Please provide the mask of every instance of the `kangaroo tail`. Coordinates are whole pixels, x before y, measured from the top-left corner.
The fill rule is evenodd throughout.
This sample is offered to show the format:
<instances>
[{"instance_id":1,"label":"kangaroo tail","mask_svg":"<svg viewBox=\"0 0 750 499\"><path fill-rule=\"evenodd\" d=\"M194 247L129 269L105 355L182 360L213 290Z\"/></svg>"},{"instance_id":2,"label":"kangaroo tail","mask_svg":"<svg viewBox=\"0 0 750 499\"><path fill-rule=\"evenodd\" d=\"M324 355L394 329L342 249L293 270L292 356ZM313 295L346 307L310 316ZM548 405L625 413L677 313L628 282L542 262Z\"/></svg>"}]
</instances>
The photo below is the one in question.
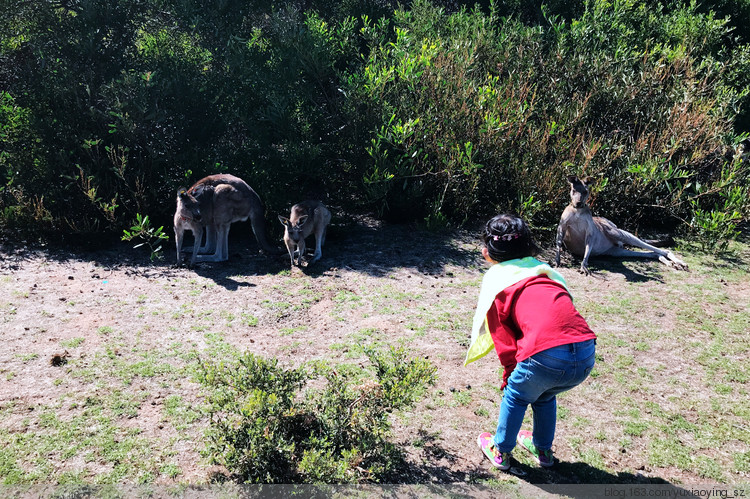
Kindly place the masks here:
<instances>
[{"instance_id":1,"label":"kangaroo tail","mask_svg":"<svg viewBox=\"0 0 750 499\"><path fill-rule=\"evenodd\" d=\"M280 255L285 252L271 244L268 238L267 233L266 222L262 212L251 218L251 224L253 233L257 241L263 252L263 253L271 255Z\"/></svg>"}]
</instances>

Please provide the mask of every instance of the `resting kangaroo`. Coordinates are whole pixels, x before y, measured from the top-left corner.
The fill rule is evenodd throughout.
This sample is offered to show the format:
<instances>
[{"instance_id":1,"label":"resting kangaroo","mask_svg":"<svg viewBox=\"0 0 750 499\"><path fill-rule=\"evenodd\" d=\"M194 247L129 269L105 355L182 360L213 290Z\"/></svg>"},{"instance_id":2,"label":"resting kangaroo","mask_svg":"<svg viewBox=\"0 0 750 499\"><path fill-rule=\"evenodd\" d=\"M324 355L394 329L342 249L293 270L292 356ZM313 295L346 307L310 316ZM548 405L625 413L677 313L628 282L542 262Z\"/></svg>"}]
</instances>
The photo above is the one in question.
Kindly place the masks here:
<instances>
[{"instance_id":1,"label":"resting kangaroo","mask_svg":"<svg viewBox=\"0 0 750 499\"><path fill-rule=\"evenodd\" d=\"M252 188L240 178L226 174L219 174L205 177L194 184L190 189L180 188L177 195L177 207L174 217L174 225L178 263L180 262L184 231L189 230L193 233L195 241L191 261L192 266L196 261L219 262L228 260L228 237L230 225L234 222L250 219L253 232L259 244L264 251L274 253L278 252L267 240L264 209L259 197ZM205 244L201 246L205 227L206 231Z\"/></svg>"},{"instance_id":2,"label":"resting kangaroo","mask_svg":"<svg viewBox=\"0 0 750 499\"><path fill-rule=\"evenodd\" d=\"M592 216L592 212L586 204L589 194L589 187L591 180L588 176L581 179L575 176L569 176L571 202L564 210L557 230L555 263L559 267L561 247L564 241L566 247L573 255L583 258L580 269L582 273L589 275L588 262L590 256L605 255L619 257L637 257L658 259L662 262L673 267L686 270L687 266L684 262L671 252L653 246L645 242L628 232L620 229L613 223L605 218ZM645 252L627 250L623 248L624 244L650 250Z\"/></svg>"},{"instance_id":3,"label":"resting kangaroo","mask_svg":"<svg viewBox=\"0 0 750 499\"><path fill-rule=\"evenodd\" d=\"M295 266L295 254L297 254L297 264L301 266L305 248L305 238L314 233L316 241L315 253L309 263L314 263L322 257L322 247L325 241L326 230L331 218L330 211L319 201L309 200L293 205L289 219L279 215L279 219L285 227L284 241L290 255L291 265Z\"/></svg>"}]
</instances>

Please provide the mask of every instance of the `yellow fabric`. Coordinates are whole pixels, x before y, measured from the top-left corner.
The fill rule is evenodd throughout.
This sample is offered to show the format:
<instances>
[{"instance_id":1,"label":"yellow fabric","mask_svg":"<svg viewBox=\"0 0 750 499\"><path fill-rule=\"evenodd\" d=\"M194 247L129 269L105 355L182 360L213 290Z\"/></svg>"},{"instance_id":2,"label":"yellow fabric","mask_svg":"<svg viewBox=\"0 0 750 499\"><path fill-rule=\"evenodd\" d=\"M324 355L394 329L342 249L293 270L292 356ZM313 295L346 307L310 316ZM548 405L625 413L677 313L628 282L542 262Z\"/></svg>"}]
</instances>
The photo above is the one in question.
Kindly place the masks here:
<instances>
[{"instance_id":1,"label":"yellow fabric","mask_svg":"<svg viewBox=\"0 0 750 499\"><path fill-rule=\"evenodd\" d=\"M504 289L528 278L540 275L546 275L552 279L564 285L567 290L567 285L562 275L548 265L540 262L531 256L521 259L517 259L495 264L490 267L483 278L472 327L471 343L467 353L464 365L471 363L486 355L495 348L487 324L486 316L490 309L497 295Z\"/></svg>"}]
</instances>

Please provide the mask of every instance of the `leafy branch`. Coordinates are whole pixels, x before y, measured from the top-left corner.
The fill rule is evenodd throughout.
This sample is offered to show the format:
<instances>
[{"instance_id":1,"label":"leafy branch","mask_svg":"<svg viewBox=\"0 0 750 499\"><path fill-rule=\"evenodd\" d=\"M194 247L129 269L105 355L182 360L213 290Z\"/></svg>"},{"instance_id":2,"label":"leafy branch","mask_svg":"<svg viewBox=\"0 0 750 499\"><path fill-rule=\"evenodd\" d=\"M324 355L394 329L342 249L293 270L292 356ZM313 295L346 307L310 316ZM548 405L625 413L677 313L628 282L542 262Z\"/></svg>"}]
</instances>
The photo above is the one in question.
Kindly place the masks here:
<instances>
[{"instance_id":1,"label":"leafy branch","mask_svg":"<svg viewBox=\"0 0 750 499\"><path fill-rule=\"evenodd\" d=\"M138 213L134 224L130 230L123 230L122 241L131 241L135 239L143 241L133 247L134 249L146 245L148 246L151 252L151 261L163 258L162 249L162 243L170 238L163 231L163 226L156 228L152 227L148 215L144 216Z\"/></svg>"}]
</instances>

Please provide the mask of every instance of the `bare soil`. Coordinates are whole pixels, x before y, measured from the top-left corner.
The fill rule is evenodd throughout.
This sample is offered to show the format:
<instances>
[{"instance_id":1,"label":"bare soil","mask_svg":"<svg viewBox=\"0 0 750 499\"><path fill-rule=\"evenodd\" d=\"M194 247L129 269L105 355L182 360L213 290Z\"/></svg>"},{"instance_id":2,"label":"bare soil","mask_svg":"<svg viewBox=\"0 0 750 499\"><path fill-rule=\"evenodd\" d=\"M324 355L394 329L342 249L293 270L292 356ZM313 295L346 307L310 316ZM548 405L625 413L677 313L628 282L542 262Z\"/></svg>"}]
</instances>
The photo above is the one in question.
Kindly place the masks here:
<instances>
[{"instance_id":1,"label":"bare soil","mask_svg":"<svg viewBox=\"0 0 750 499\"><path fill-rule=\"evenodd\" d=\"M124 242L93 251L74 245L49 247L5 241L0 248L0 323L4 347L0 353L0 429L7 434L42 431L34 416L52 407L64 419L80 412L81 399L118 387L132 403L132 410L114 421L121 428L134 428L156 448L172 450L168 458L179 470L175 477L160 473L152 478L156 483L207 483L218 470L200 457L205 416L182 426L167 414L166 400L177 394L187 406L200 406L201 388L190 379L177 379L155 373L126 375L98 370L107 354L125 370L150 352L161 353L163 362L179 367L189 361L176 352L205 352L217 337L238 348L292 365L318 358L351 363L361 362L352 347L355 343L405 344L413 355L429 358L437 367L438 383L412 412L394 416L394 438L406 451L407 464L395 481L402 483L473 483L519 481L515 475L493 471L476 447L476 436L495 427L499 400L497 359L493 354L465 368L463 364L473 311L485 265L480 259L478 240L472 232L433 233L408 226L388 225L363 217L332 224L321 260L310 267L289 269L288 255L260 256L245 224L233 226L229 262L198 265L192 269L174 264L174 249L167 245L164 261L151 262L147 253ZM709 483L716 480L676 466L655 466L648 461L648 440L632 437L630 446L623 444L622 420L609 390L618 374L615 369L560 398L565 412L559 423L555 450L561 464L552 470L540 470L517 450L523 483ZM583 314L606 310L607 301L624 294L658 293L670 286L672 271L655 262L592 261L600 277L585 277L577 272L577 263L568 258L562 271ZM671 310L656 306L621 315L591 315L586 317L602 339L626 337L630 322L671 329L676 319ZM691 377L675 349L682 339L669 336L653 340L644 354L632 350L634 365L620 369L628 377L636 368L658 363L665 366L659 376ZM111 462L50 454L52 476L65 470L81 472L86 479L113 470ZM653 400L668 406L685 386L651 383L642 390L631 386L633 400ZM600 351L603 361L612 365L620 354L618 344L605 340ZM747 282L730 291L735 300L747 299L750 289ZM701 287L704 276L686 274L679 279L692 279ZM724 480L748 480L746 475L726 474ZM732 458L716 454L711 457L723 465ZM599 458L587 458L593 448Z\"/></svg>"}]
</instances>

